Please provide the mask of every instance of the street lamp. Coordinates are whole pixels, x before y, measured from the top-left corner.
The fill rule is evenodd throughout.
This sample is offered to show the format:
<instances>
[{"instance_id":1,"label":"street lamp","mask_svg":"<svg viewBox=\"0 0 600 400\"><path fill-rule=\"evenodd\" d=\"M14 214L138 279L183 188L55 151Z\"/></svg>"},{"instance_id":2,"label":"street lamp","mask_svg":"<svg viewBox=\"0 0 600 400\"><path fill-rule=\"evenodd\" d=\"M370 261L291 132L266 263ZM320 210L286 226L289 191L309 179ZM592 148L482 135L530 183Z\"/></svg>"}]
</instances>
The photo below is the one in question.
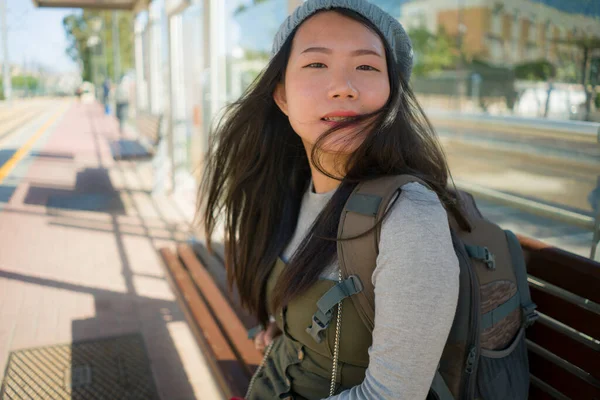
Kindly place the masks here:
<instances>
[{"instance_id":1,"label":"street lamp","mask_svg":"<svg viewBox=\"0 0 600 400\"><path fill-rule=\"evenodd\" d=\"M86 46L91 49L92 55L91 60L92 74L92 78L94 86L96 89L97 81L97 77L96 56L96 52L95 48L100 44L100 39L98 35L95 34L87 38ZM97 90L96 93L97 96Z\"/></svg>"},{"instance_id":2,"label":"street lamp","mask_svg":"<svg viewBox=\"0 0 600 400\"><path fill-rule=\"evenodd\" d=\"M94 42L94 46L101 44L101 50L103 54L104 58L104 66L105 70L104 72L105 78L108 78L108 61L106 51L107 42L106 37L102 38L101 36L101 32L104 26L104 21L101 17L97 16L90 19L89 23L91 30L93 34L90 38L95 36Z\"/></svg>"}]
</instances>

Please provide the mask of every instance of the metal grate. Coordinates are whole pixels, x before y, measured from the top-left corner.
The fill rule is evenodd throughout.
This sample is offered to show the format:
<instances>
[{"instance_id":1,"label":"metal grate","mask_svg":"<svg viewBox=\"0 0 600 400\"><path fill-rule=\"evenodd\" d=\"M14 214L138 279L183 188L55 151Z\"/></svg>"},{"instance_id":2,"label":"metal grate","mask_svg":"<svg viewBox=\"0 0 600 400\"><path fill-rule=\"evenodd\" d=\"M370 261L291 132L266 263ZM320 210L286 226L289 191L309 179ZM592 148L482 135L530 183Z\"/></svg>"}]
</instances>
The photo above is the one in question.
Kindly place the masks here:
<instances>
[{"instance_id":1,"label":"metal grate","mask_svg":"<svg viewBox=\"0 0 600 400\"><path fill-rule=\"evenodd\" d=\"M142 399L147 400L158 399L143 341L138 333L114 338L63 345L29 349L11 352L0 392L0 399L62 399L85 400Z\"/></svg>"}]
</instances>

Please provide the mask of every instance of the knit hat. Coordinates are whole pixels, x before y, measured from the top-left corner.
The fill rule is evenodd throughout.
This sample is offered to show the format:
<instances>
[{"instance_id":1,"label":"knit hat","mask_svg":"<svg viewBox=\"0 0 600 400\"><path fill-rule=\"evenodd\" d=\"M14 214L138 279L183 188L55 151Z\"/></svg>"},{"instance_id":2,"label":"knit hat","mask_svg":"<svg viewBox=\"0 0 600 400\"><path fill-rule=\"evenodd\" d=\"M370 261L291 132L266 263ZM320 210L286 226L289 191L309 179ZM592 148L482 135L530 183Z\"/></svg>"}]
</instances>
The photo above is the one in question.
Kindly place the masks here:
<instances>
[{"instance_id":1,"label":"knit hat","mask_svg":"<svg viewBox=\"0 0 600 400\"><path fill-rule=\"evenodd\" d=\"M412 69L413 59L413 52L410 40L402 25L393 17L376 6L365 0L307 0L294 11L283 23L280 27L275 37L272 50L273 55L277 54L292 32L303 22L318 11L327 10L334 8L343 8L351 10L361 15L367 19L377 27L381 34L386 39L394 54L395 59L399 66L402 75L406 81L409 81Z\"/></svg>"}]
</instances>

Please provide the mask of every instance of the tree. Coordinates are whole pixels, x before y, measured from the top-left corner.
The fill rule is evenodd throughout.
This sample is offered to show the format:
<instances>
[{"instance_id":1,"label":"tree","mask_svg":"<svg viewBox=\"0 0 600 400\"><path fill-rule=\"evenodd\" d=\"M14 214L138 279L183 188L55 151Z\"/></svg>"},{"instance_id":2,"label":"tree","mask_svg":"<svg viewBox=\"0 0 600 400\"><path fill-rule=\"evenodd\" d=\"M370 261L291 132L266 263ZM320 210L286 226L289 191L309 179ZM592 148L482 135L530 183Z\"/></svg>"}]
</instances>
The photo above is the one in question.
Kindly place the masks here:
<instances>
[{"instance_id":1,"label":"tree","mask_svg":"<svg viewBox=\"0 0 600 400\"><path fill-rule=\"evenodd\" d=\"M456 40L449 36L441 26L437 34L430 33L425 27L411 28L408 33L412 43L415 56L415 63L413 67L413 74L416 76L426 76L432 73L455 68L459 55L458 49L456 47Z\"/></svg>"},{"instance_id":2,"label":"tree","mask_svg":"<svg viewBox=\"0 0 600 400\"><path fill-rule=\"evenodd\" d=\"M590 120L591 105L594 94L593 84L592 87L588 87L589 81L594 82L598 80L599 71L592 69L591 56L595 50L600 50L600 39L595 37L591 38L587 38L576 40L575 44L583 53L583 58L581 68L582 72L581 83L585 90L586 95L585 110L585 120ZM595 72L594 76L592 76L592 72Z\"/></svg>"},{"instance_id":3,"label":"tree","mask_svg":"<svg viewBox=\"0 0 600 400\"><path fill-rule=\"evenodd\" d=\"M99 82L104 78L113 78L115 69L113 46L113 11L84 10L66 16L63 20L63 25L69 44L66 52L69 57L80 64L82 68L82 78L87 81ZM116 22L118 26L119 37L120 71L126 71L134 67L134 49L133 16L131 12L118 11L116 15ZM94 20L101 21L101 29L96 33L94 29ZM93 36L97 36L99 40L95 44L93 39L89 41Z\"/></svg>"},{"instance_id":4,"label":"tree","mask_svg":"<svg viewBox=\"0 0 600 400\"><path fill-rule=\"evenodd\" d=\"M551 63L544 59L534 61L529 61L525 62L515 65L515 75L517 79L533 81L547 81L552 78L556 77L556 67Z\"/></svg>"},{"instance_id":5,"label":"tree","mask_svg":"<svg viewBox=\"0 0 600 400\"><path fill-rule=\"evenodd\" d=\"M592 54L597 50L600 50L600 38L594 37L584 37L568 40L563 40L558 42L576 47L582 52L582 58L580 66L580 81L586 93L585 110L584 120L589 120L590 116L592 99L593 99L595 95L593 85L588 85L592 82L597 82L600 72L591 58Z\"/></svg>"},{"instance_id":6,"label":"tree","mask_svg":"<svg viewBox=\"0 0 600 400\"><path fill-rule=\"evenodd\" d=\"M16 76L12 76L11 81L11 85L13 90L18 91L22 91L26 92L26 96L36 92L40 87L40 80L34 76L24 75L18 75ZM4 101L4 91L3 84L4 83L0 82L0 99Z\"/></svg>"}]
</instances>

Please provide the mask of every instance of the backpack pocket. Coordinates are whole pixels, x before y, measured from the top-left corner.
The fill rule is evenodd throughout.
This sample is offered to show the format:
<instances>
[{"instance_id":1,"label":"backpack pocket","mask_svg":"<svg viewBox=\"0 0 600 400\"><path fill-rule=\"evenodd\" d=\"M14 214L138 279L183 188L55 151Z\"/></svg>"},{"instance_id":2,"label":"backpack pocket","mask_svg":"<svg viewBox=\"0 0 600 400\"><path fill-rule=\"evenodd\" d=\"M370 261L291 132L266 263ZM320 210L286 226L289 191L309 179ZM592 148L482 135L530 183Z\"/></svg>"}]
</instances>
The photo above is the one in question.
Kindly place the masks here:
<instances>
[{"instance_id":1,"label":"backpack pocket","mask_svg":"<svg viewBox=\"0 0 600 400\"><path fill-rule=\"evenodd\" d=\"M487 400L525 400L528 398L529 384L529 370L526 341L525 340L525 329L521 328L517 335L509 346L501 350L493 350L481 349L481 355L478 368L477 383L479 393L481 398Z\"/></svg>"}]
</instances>

